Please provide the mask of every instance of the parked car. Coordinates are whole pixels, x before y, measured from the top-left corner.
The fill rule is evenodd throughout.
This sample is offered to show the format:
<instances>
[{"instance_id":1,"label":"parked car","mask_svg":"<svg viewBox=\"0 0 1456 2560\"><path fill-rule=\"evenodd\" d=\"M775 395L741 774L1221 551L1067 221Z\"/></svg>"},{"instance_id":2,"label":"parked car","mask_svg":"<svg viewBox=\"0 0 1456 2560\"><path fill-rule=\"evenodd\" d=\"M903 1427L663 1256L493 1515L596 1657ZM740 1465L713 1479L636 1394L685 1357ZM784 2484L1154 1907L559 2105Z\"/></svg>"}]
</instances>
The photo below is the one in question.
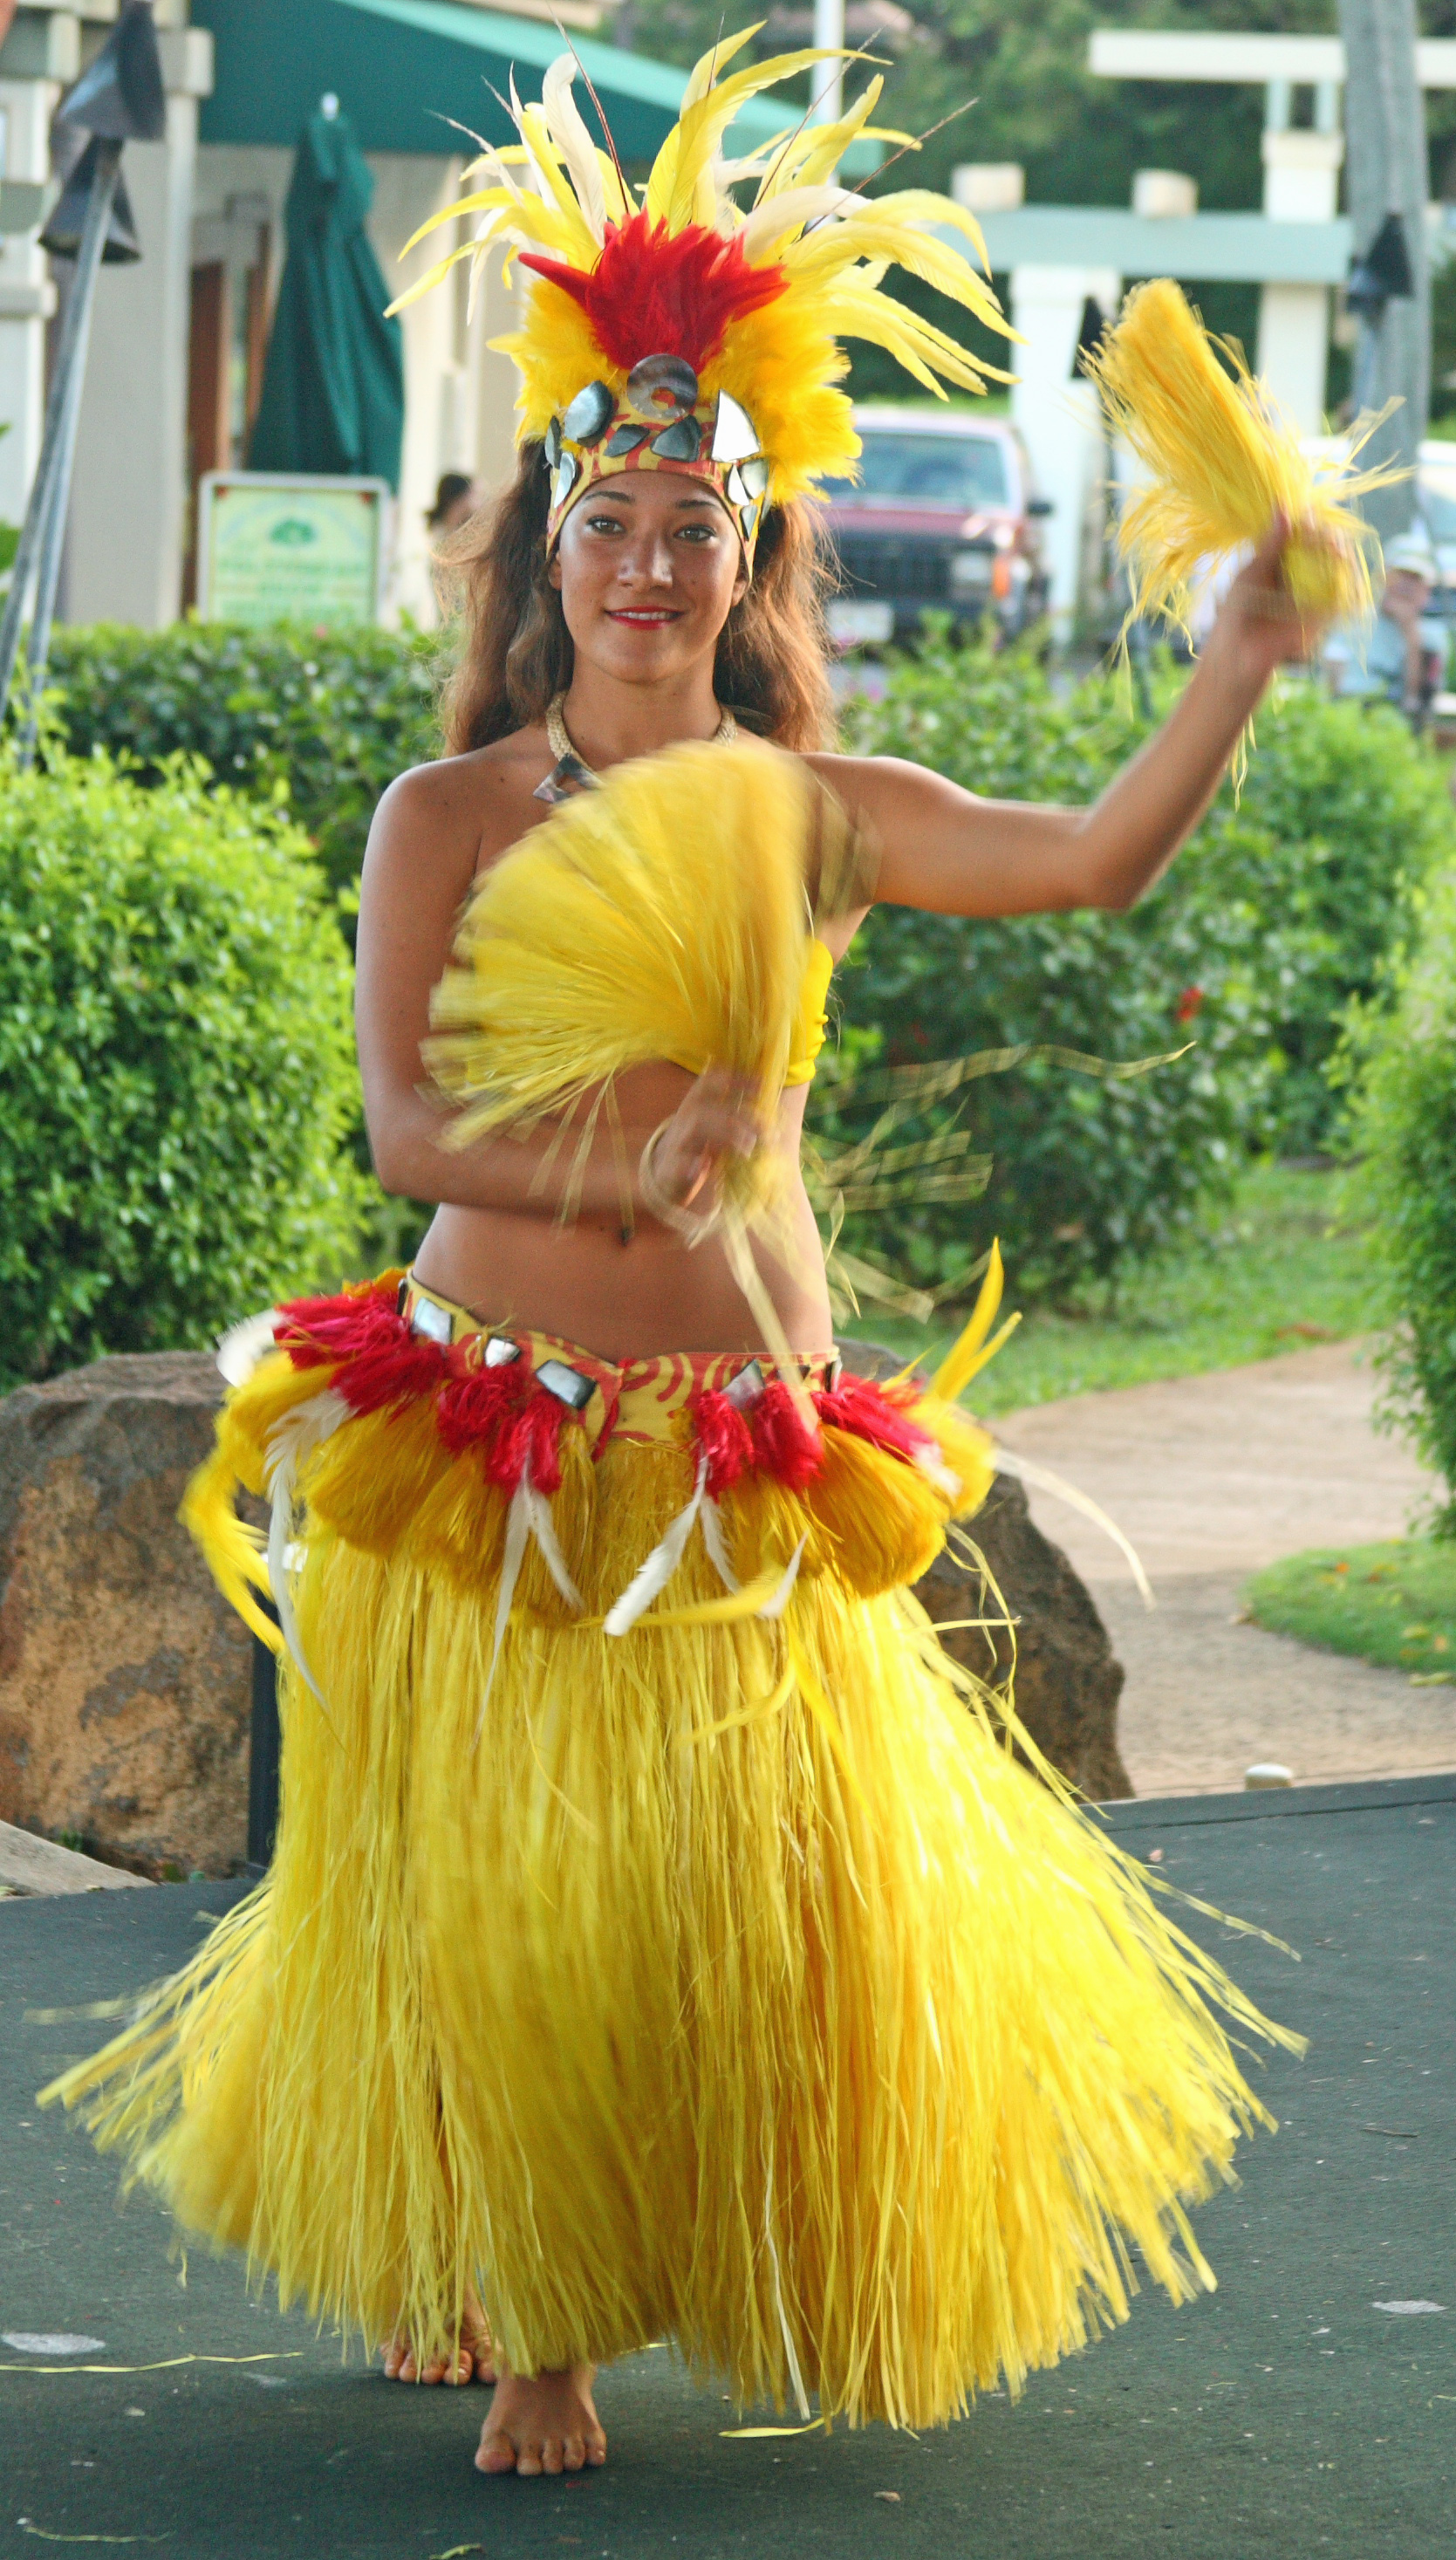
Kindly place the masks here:
<instances>
[{"instance_id":1,"label":"parked car","mask_svg":"<svg viewBox=\"0 0 1456 2560\"><path fill-rule=\"evenodd\" d=\"M1052 513L1051 502L1035 493L1025 448L1009 419L977 417L960 408L945 411L865 405L855 411L864 449L858 478L832 479L821 485L830 503L826 529L842 579L842 590L829 606L830 636L843 648L911 641L926 610L950 614L957 623L979 623L991 615L1011 637L1043 615L1049 590L1038 520Z\"/></svg>"}]
</instances>

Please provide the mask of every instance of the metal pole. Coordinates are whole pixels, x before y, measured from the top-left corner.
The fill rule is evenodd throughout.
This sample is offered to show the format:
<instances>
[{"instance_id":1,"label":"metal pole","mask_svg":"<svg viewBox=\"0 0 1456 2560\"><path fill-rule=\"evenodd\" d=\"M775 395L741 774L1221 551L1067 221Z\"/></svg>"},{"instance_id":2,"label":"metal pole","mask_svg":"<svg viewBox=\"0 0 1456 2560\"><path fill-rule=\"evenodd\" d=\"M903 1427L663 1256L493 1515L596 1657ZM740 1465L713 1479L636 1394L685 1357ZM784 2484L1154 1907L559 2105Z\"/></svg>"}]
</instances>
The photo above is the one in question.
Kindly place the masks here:
<instances>
[{"instance_id":1,"label":"metal pole","mask_svg":"<svg viewBox=\"0 0 1456 2560\"><path fill-rule=\"evenodd\" d=\"M843 113L843 65L837 63L815 65L811 73L811 91L814 97L812 113L815 121L836 122ZM844 0L814 0L814 45L816 49L843 49L845 19Z\"/></svg>"},{"instance_id":2,"label":"metal pole","mask_svg":"<svg viewBox=\"0 0 1456 2560\"><path fill-rule=\"evenodd\" d=\"M251 1680L251 1710L247 1834L247 1865L253 1876L261 1876L271 1860L278 1822L280 1778L280 1724L277 1700L277 1661L272 1651L255 1636L252 1640ZM259 1603L269 1616L275 1615L270 1602L264 1599Z\"/></svg>"},{"instance_id":3,"label":"metal pole","mask_svg":"<svg viewBox=\"0 0 1456 2560\"><path fill-rule=\"evenodd\" d=\"M45 650L39 662L32 642L31 667L44 669L69 498L95 282L108 226L123 146L119 141L102 140L97 147L97 158L48 403L41 456L31 492L0 632L0 721L8 710L29 590L39 561L41 567L46 625ZM35 730L31 723L22 753L27 762ZM43 589L49 560L50 592Z\"/></svg>"},{"instance_id":4,"label":"metal pole","mask_svg":"<svg viewBox=\"0 0 1456 2560\"><path fill-rule=\"evenodd\" d=\"M1413 473L1429 406L1430 319L1425 228L1428 185L1422 95L1417 68L1415 0L1340 0L1339 19L1346 52L1347 192L1358 259L1366 257L1389 215L1400 216L1415 292L1390 298L1377 310L1361 313L1352 389L1357 409L1376 409L1394 398L1400 404L1372 441L1366 459L1395 462ZM1362 501L1362 512L1384 541L1409 526L1417 505L1414 480L1410 477Z\"/></svg>"}]
</instances>

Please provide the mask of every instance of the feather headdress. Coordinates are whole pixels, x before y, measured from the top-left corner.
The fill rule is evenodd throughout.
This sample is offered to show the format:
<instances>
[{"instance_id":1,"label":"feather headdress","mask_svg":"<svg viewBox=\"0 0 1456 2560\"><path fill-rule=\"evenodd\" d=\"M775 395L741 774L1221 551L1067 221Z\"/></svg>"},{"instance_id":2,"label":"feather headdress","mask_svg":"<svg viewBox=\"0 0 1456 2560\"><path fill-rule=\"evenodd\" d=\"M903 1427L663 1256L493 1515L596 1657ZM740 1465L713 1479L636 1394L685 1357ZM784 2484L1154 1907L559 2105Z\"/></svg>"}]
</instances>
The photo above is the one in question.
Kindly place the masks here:
<instances>
[{"instance_id":1,"label":"feather headdress","mask_svg":"<svg viewBox=\"0 0 1456 2560\"><path fill-rule=\"evenodd\" d=\"M831 179L850 142L867 133L884 82L877 78L839 121L797 124L743 159L722 156L732 118L751 96L839 54L799 50L721 78L755 27L720 43L691 73L679 120L665 140L639 199L612 153L594 145L571 92L577 62L565 54L546 70L540 104L509 100L520 142L484 152L472 172L485 181L416 234L465 217L475 233L401 299L424 293L464 257L477 266L498 247L528 272L518 330L494 343L521 368L518 441L541 439L554 480L549 542L587 488L616 473L666 467L710 480L730 508L750 558L762 506L802 497L820 476L850 471L861 449L842 383L850 364L841 341L855 336L887 349L920 386L942 397L945 382L976 393L999 374L938 327L879 289L894 264L1010 338L988 275L984 242L974 217L948 199L920 189L867 199Z\"/></svg>"}]
</instances>

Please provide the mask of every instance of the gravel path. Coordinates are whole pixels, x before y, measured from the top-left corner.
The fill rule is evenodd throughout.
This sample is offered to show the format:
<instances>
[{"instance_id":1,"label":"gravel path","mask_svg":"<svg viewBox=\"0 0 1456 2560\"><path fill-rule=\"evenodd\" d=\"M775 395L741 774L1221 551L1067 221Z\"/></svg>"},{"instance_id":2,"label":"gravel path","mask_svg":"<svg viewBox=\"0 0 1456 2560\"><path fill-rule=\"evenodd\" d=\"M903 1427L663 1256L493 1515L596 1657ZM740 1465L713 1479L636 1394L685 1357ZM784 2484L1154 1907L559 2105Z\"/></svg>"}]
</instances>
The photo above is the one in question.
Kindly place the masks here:
<instances>
[{"instance_id":1,"label":"gravel path","mask_svg":"<svg viewBox=\"0 0 1456 2560\"><path fill-rule=\"evenodd\" d=\"M1274 1637L1240 1620L1243 1579L1260 1566L1306 1547L1398 1537L1425 1501L1430 1482L1403 1444L1374 1431L1375 1380L1363 1346L1338 1344L1205 1376L1083 1395L1005 1416L996 1427L1007 1448L1054 1470L1100 1504L1134 1542L1154 1588L1157 1609L1146 1612L1122 1556L1099 1529L1051 1494L1031 1489L1033 1513L1088 1581L1128 1675L1118 1724L1123 1755L1139 1796L1237 1789L1250 1762L1272 1759L1289 1766L1297 1783L1374 1779L1456 1768L1456 1688L1413 1686L1406 1677Z\"/></svg>"}]
</instances>

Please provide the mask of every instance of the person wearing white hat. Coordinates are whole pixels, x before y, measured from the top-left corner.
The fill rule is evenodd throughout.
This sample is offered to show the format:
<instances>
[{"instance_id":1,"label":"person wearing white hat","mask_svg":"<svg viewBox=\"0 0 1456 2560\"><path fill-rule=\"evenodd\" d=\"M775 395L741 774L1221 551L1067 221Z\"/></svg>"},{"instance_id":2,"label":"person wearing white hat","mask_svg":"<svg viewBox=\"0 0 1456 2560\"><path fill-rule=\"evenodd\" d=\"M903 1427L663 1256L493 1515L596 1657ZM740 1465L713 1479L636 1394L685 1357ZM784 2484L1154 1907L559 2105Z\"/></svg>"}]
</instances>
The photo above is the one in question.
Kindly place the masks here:
<instances>
[{"instance_id":1,"label":"person wearing white hat","mask_svg":"<svg viewBox=\"0 0 1456 2560\"><path fill-rule=\"evenodd\" d=\"M1444 632L1428 622L1428 606L1441 572L1420 520L1383 550L1384 584L1377 612L1365 626L1337 625L1328 638L1323 659L1331 691L1342 698L1384 699L1398 705L1416 726L1441 680Z\"/></svg>"}]
</instances>

